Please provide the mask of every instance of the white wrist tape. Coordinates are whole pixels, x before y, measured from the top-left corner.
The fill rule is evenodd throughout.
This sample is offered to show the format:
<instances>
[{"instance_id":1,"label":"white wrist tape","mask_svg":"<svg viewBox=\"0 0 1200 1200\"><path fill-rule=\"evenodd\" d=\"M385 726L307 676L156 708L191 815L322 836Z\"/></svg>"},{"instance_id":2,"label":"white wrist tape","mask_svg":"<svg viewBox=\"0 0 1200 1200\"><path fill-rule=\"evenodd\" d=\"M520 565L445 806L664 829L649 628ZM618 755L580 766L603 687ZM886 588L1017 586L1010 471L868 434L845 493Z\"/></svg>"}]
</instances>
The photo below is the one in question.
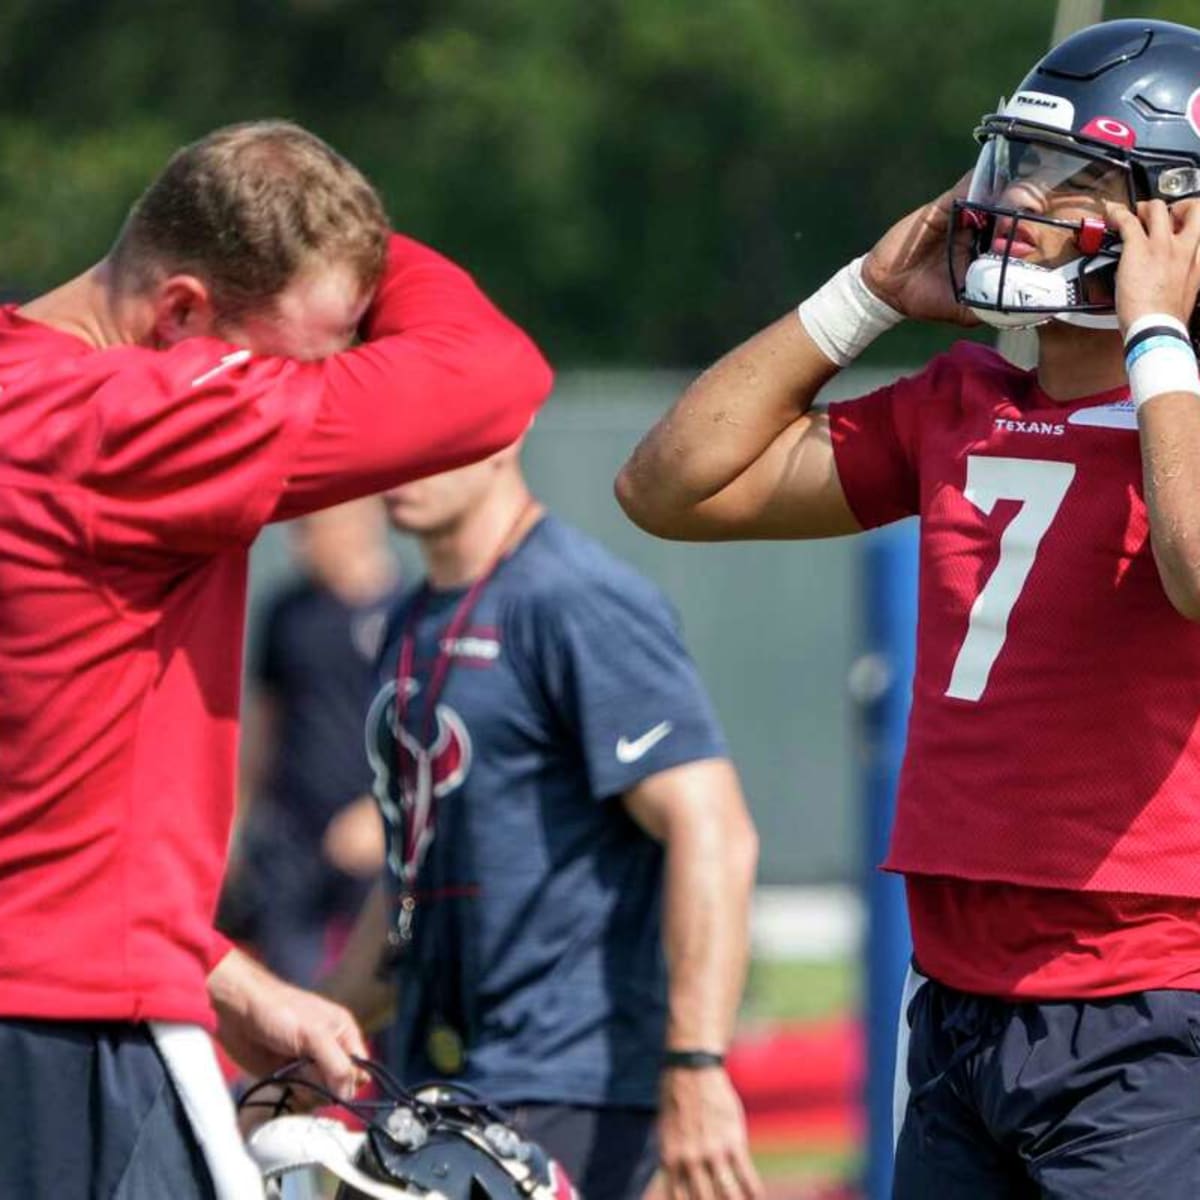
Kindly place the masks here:
<instances>
[{"instance_id":1,"label":"white wrist tape","mask_svg":"<svg viewBox=\"0 0 1200 1200\"><path fill-rule=\"evenodd\" d=\"M815 293L802 303L797 311L805 330L825 356L840 367L846 366L861 354L876 338L901 321L903 316L871 291L862 279L862 266L865 256L860 256L839 271Z\"/></svg>"},{"instance_id":2,"label":"white wrist tape","mask_svg":"<svg viewBox=\"0 0 1200 1200\"><path fill-rule=\"evenodd\" d=\"M1131 325L1125 336L1125 359L1132 400L1136 409L1154 396L1174 392L1184 392L1200 396L1200 372L1187 328L1180 320L1167 314L1150 314L1140 318Z\"/></svg>"}]
</instances>

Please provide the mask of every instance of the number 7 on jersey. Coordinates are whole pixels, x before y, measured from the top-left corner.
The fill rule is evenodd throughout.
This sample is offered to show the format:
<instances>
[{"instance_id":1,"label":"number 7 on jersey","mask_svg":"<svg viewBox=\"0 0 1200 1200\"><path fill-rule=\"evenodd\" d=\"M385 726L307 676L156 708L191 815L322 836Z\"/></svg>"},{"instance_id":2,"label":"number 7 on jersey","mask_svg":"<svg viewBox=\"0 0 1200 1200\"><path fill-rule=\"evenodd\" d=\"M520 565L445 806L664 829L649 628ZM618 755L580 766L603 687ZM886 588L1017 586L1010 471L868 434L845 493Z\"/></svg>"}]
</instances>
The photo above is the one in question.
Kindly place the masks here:
<instances>
[{"instance_id":1,"label":"number 7 on jersey","mask_svg":"<svg viewBox=\"0 0 1200 1200\"><path fill-rule=\"evenodd\" d=\"M990 514L1000 499L1020 500L1023 504L1001 534L997 564L971 607L967 632L956 659L945 696L977 702L986 687L991 670L1007 639L1009 617L1030 573L1041 542L1058 511L1075 474L1075 466L1071 463L984 456L969 456L964 497L985 514Z\"/></svg>"}]
</instances>

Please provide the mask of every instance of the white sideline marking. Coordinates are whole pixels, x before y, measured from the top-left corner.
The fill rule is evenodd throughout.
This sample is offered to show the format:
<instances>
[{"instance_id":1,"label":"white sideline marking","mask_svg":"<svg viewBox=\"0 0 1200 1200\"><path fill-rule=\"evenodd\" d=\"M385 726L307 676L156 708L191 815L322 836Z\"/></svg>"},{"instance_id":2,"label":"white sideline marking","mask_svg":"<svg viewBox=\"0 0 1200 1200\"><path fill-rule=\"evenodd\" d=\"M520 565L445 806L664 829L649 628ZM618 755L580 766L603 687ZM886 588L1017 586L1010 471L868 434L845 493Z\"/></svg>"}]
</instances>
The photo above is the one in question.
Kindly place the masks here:
<instances>
[{"instance_id":1,"label":"white sideline marking","mask_svg":"<svg viewBox=\"0 0 1200 1200\"><path fill-rule=\"evenodd\" d=\"M751 914L751 943L754 956L770 959L832 960L856 955L862 947L865 930L865 910L857 890L847 885L805 886L759 886L754 892Z\"/></svg>"}]
</instances>

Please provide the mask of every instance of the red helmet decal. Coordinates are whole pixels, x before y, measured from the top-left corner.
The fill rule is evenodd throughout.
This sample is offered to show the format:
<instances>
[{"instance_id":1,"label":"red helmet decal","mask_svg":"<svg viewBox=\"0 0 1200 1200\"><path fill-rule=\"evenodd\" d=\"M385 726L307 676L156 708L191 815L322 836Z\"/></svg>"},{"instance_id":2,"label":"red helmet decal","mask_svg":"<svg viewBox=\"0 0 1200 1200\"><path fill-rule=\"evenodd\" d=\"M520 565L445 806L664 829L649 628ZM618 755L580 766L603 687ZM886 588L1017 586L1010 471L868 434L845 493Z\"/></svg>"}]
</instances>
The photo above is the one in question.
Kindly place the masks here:
<instances>
[{"instance_id":1,"label":"red helmet decal","mask_svg":"<svg viewBox=\"0 0 1200 1200\"><path fill-rule=\"evenodd\" d=\"M1112 117L1101 116L1092 118L1080 132L1084 136L1126 148L1133 148L1136 143L1136 135L1129 125L1124 122ZM1197 96L1193 96L1194 102ZM1192 126L1195 127L1195 119Z\"/></svg>"},{"instance_id":2,"label":"red helmet decal","mask_svg":"<svg viewBox=\"0 0 1200 1200\"><path fill-rule=\"evenodd\" d=\"M1197 88L1190 96L1187 102L1185 110L1188 122L1193 132L1200 138L1200 88Z\"/></svg>"},{"instance_id":3,"label":"red helmet decal","mask_svg":"<svg viewBox=\"0 0 1200 1200\"><path fill-rule=\"evenodd\" d=\"M556 1160L552 1160L549 1165L551 1183L555 1200L580 1200L579 1195L565 1169Z\"/></svg>"}]
</instances>

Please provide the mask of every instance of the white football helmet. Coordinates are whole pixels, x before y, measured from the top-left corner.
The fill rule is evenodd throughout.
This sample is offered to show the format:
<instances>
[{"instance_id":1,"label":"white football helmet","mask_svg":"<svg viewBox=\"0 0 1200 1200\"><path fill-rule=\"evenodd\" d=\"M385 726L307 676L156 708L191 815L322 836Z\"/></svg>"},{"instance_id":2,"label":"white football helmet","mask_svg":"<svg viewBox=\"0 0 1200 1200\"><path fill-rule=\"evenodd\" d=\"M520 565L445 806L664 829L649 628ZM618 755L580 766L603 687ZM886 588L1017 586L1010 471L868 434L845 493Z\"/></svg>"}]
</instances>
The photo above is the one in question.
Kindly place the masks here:
<instances>
[{"instance_id":1,"label":"white football helmet","mask_svg":"<svg viewBox=\"0 0 1200 1200\"><path fill-rule=\"evenodd\" d=\"M505 1113L460 1084L433 1083L408 1091L380 1064L362 1060L358 1064L371 1076L381 1097L345 1102L300 1074L306 1064L298 1061L253 1085L242 1098L240 1107L268 1107L276 1114L252 1134L247 1143L250 1154L262 1171L270 1197L282 1197L285 1181L296 1172L321 1168L340 1180L339 1200L580 1200L566 1172L538 1146L518 1135ZM355 1132L333 1117L290 1114L287 1110L297 1089L309 1091L349 1114L363 1129ZM271 1100L257 1099L270 1092Z\"/></svg>"}]
</instances>

